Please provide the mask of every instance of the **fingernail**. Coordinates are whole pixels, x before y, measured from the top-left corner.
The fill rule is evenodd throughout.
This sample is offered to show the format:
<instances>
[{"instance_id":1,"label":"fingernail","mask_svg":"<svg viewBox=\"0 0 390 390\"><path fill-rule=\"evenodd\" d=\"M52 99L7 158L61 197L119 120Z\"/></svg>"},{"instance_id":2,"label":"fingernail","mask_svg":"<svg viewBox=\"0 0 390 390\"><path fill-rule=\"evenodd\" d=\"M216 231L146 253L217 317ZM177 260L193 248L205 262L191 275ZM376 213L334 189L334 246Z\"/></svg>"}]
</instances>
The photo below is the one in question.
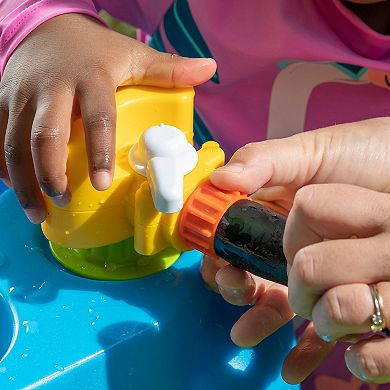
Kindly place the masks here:
<instances>
[{"instance_id":1,"label":"fingernail","mask_svg":"<svg viewBox=\"0 0 390 390\"><path fill-rule=\"evenodd\" d=\"M65 193L62 194L57 196L52 197L53 202L58 206L61 207L66 206L71 200L71 194L69 190L66 190Z\"/></svg>"},{"instance_id":2,"label":"fingernail","mask_svg":"<svg viewBox=\"0 0 390 390\"><path fill-rule=\"evenodd\" d=\"M220 292L224 297L226 299L229 301L233 302L236 304L240 304L244 305L251 304L253 303L247 302L246 296L243 290L241 289L236 289L226 288L219 285L218 286Z\"/></svg>"},{"instance_id":3,"label":"fingernail","mask_svg":"<svg viewBox=\"0 0 390 390\"><path fill-rule=\"evenodd\" d=\"M244 165L239 163L231 163L217 169L213 172L216 173L220 172L227 173L225 172L239 174L243 172L244 170Z\"/></svg>"},{"instance_id":4,"label":"fingernail","mask_svg":"<svg viewBox=\"0 0 390 390\"><path fill-rule=\"evenodd\" d=\"M106 171L98 171L93 174L94 187L98 190L101 191L107 190L111 185L112 183L111 175Z\"/></svg>"},{"instance_id":5,"label":"fingernail","mask_svg":"<svg viewBox=\"0 0 390 390\"><path fill-rule=\"evenodd\" d=\"M209 66L210 64L214 64L217 62L214 59L210 58L201 58L203 59L199 59L199 62L201 66Z\"/></svg>"},{"instance_id":6,"label":"fingernail","mask_svg":"<svg viewBox=\"0 0 390 390\"><path fill-rule=\"evenodd\" d=\"M26 215L30 222L34 224L39 224L43 222L44 220L44 218L43 213L35 209L24 209Z\"/></svg>"},{"instance_id":7,"label":"fingernail","mask_svg":"<svg viewBox=\"0 0 390 390\"><path fill-rule=\"evenodd\" d=\"M346 354L346 364L351 373L363 381L364 381L368 382L369 380L365 374L360 362L357 357L353 352L349 346L346 351L345 356Z\"/></svg>"}]
</instances>

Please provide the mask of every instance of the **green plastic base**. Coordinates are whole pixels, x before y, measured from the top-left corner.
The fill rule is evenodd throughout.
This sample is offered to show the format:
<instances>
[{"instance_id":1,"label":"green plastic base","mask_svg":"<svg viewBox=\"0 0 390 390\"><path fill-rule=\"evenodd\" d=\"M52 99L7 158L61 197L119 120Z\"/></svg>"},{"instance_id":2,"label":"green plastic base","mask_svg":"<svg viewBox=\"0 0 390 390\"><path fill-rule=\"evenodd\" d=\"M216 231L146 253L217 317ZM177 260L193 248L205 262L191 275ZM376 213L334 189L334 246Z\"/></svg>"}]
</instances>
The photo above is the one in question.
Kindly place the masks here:
<instances>
[{"instance_id":1,"label":"green plastic base","mask_svg":"<svg viewBox=\"0 0 390 390\"><path fill-rule=\"evenodd\" d=\"M171 248L166 249L153 256L147 256L141 255L134 250L134 241L132 237L121 242L101 247L88 249L80 249L66 248L50 242L50 248L55 258L66 268L77 274L91 279L106 280L127 280L141 278L159 272L168 268L176 262L180 256L181 252L175 249Z\"/></svg>"}]
</instances>

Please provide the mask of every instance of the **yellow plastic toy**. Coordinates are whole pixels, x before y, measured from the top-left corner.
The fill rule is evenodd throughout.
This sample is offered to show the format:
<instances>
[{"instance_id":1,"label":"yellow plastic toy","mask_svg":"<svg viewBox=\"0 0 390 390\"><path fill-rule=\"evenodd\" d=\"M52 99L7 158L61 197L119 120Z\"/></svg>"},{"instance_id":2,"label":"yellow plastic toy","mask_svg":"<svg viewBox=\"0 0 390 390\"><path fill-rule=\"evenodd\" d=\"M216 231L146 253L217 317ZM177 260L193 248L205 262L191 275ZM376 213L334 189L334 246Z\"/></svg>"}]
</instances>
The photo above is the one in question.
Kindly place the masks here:
<instances>
[{"instance_id":1,"label":"yellow plastic toy","mask_svg":"<svg viewBox=\"0 0 390 390\"><path fill-rule=\"evenodd\" d=\"M75 118L72 125L67 172L72 201L65 207L58 207L48 197L46 200L49 216L41 228L50 242L53 254L65 267L78 274L95 279L122 280L141 277L166 269L178 259L181 251L189 249L178 234L178 219L181 205L200 183L206 179L213 170L224 164L224 153L216 142L207 142L196 154L191 145L193 141L193 89L172 90L147 87L127 87L118 89L116 96L117 111L116 164L113 184L108 190L101 192L94 189L89 180L87 157L81 118ZM185 137L177 133L177 129L181 130Z\"/></svg>"}]
</instances>

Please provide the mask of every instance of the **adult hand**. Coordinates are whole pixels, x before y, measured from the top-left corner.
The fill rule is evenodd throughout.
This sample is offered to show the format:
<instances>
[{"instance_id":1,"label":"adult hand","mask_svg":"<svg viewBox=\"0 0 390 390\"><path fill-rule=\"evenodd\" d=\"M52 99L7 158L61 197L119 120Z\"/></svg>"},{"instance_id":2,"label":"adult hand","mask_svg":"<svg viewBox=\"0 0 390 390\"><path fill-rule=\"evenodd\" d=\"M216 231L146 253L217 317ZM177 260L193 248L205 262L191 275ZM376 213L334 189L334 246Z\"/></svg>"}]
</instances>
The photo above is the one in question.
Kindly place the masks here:
<instances>
[{"instance_id":1,"label":"adult hand","mask_svg":"<svg viewBox=\"0 0 390 390\"><path fill-rule=\"evenodd\" d=\"M384 224L390 213L388 194L390 187L390 121L388 117L332 127L283 139L250 144L238 151L226 166L214 172L211 178L214 184L223 189L254 193L255 198L274 203L289 213L284 238L284 249L290 265L289 288L291 308L313 321L285 360L283 375L288 382L297 383L301 381L316 368L332 349L335 340L340 338L355 339L351 334L359 334L369 330L370 318L374 311L373 302L367 284L389 280L389 248L385 245L387 228ZM231 303L240 305L249 304L253 305L234 326L231 333L233 341L242 346L253 346L287 322L293 315L288 302L286 288L263 280L221 262L205 259L202 268L202 275L207 283L220 291L224 298ZM360 341L349 349L346 356L348 366L357 376L379 382L389 380L390 368L384 346L379 351L373 347L389 341L380 339L369 341ZM326 291L333 288L343 289L344 300L356 292L360 297L366 293L364 308L352 302L348 307L350 312L345 313L345 323L334 319ZM349 255L334 249L332 260L323 255L321 263L315 257L306 256L310 249L337 247L341 242L349 244L347 250L355 248ZM385 301L390 302L386 287L378 284ZM357 252L360 242L368 243L364 254ZM300 256L310 262L311 268L303 263ZM374 244L383 238L380 249ZM351 288L350 283L359 285L358 290ZM351 185L332 184L328 183L342 183ZM318 334L325 337L325 342ZM299 302L304 297L304 303Z\"/></svg>"}]
</instances>

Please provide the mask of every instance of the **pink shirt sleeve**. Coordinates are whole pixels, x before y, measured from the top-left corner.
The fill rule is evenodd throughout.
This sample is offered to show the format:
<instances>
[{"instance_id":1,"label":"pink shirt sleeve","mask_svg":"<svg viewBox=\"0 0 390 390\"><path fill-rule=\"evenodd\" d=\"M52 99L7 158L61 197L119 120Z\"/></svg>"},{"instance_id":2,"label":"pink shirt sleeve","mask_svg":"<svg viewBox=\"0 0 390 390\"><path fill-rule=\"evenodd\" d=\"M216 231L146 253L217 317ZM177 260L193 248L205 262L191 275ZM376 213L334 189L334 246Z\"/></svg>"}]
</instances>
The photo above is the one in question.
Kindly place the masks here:
<instances>
[{"instance_id":1,"label":"pink shirt sleeve","mask_svg":"<svg viewBox=\"0 0 390 390\"><path fill-rule=\"evenodd\" d=\"M56 16L68 13L80 13L95 17L100 20L98 13L92 0L4 0L0 2L0 75L2 76L4 69L9 58L21 41L32 31L41 24L50 19Z\"/></svg>"}]
</instances>

